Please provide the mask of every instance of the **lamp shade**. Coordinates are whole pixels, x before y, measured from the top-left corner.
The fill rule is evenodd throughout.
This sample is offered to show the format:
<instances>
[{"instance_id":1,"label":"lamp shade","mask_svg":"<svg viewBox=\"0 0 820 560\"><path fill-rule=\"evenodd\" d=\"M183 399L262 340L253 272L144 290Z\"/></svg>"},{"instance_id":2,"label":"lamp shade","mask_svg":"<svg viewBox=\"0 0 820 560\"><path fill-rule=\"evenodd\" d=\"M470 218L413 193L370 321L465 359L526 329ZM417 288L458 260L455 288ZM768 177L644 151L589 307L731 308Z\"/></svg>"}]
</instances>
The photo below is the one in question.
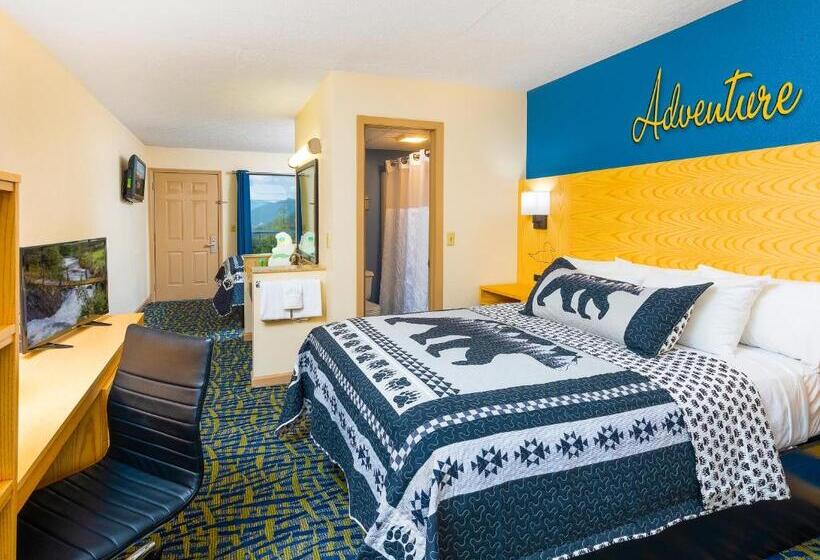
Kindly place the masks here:
<instances>
[{"instance_id":1,"label":"lamp shade","mask_svg":"<svg viewBox=\"0 0 820 560\"><path fill-rule=\"evenodd\" d=\"M521 193L521 215L547 216L550 212L550 195L549 191L527 191Z\"/></svg>"},{"instance_id":2,"label":"lamp shade","mask_svg":"<svg viewBox=\"0 0 820 560\"><path fill-rule=\"evenodd\" d=\"M308 143L302 146L289 158L288 163L289 167L293 168L297 168L311 160L316 155L321 153L321 143L319 139L314 137L309 140Z\"/></svg>"}]
</instances>

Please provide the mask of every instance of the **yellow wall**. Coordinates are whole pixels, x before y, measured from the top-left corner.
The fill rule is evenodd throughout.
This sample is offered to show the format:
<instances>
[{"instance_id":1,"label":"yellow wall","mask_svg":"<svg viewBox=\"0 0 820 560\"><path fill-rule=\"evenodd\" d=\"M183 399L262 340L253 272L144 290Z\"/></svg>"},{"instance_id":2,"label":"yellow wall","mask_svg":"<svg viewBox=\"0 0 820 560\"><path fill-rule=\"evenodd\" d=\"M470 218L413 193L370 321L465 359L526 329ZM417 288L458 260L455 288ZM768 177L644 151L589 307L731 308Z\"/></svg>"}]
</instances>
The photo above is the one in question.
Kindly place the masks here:
<instances>
[{"instance_id":1,"label":"yellow wall","mask_svg":"<svg viewBox=\"0 0 820 560\"><path fill-rule=\"evenodd\" d=\"M444 307L457 307L477 303L478 287L482 283L512 282L515 278L516 186L524 171L526 102L524 93L378 76L333 72L323 82L296 120L297 146L316 133L322 140L323 152L320 161L320 227L324 233L321 259L328 268L328 305L331 320L354 315L356 311L356 174L356 116L363 115L444 122L444 230L456 233L456 246L444 248ZM330 248L327 244L326 233L330 233Z\"/></svg>"},{"instance_id":2,"label":"yellow wall","mask_svg":"<svg viewBox=\"0 0 820 560\"><path fill-rule=\"evenodd\" d=\"M43 47L0 11L0 169L20 173L23 178L20 196L20 246L106 236L109 250L110 304L113 312L134 311L148 296L147 208L145 204L127 204L120 200L121 171L131 154L136 153L144 158L145 146L115 118Z\"/></svg>"},{"instance_id":3,"label":"yellow wall","mask_svg":"<svg viewBox=\"0 0 820 560\"><path fill-rule=\"evenodd\" d=\"M233 172L238 169L252 171L276 173L294 173L286 164L290 154L276 153L229 151L177 148L148 146L146 162L150 168L203 170L217 170L222 172L222 199L228 203L222 205L223 243L224 256L236 255L236 232L230 230L236 226L237 211L236 202L236 178Z\"/></svg>"},{"instance_id":4,"label":"yellow wall","mask_svg":"<svg viewBox=\"0 0 820 560\"><path fill-rule=\"evenodd\" d=\"M329 243L332 213L332 175L328 172L327 165L333 152L333 143L329 141L331 112L329 108L331 97L329 90L329 80L327 76L296 116L295 123L295 150L297 150L311 138L316 137L320 139L323 151L315 157L319 160L319 225L320 239L318 239L321 264L329 271L326 277L326 288L328 316L332 318L343 318L354 314L345 315L340 310L338 315L334 315L332 310L336 308L336 298L331 296L330 289L332 277L335 250L331 250ZM355 251L347 257L355 261ZM354 196L355 188L354 183L350 196Z\"/></svg>"},{"instance_id":5,"label":"yellow wall","mask_svg":"<svg viewBox=\"0 0 820 560\"><path fill-rule=\"evenodd\" d=\"M549 228L546 232L533 230L529 218L519 217L519 281L531 283L533 273L540 273L553 257L564 255L595 259L623 258L649 264L688 268L702 263L747 274L770 274L780 278L820 281L820 142L580 173L521 182L521 189L546 189L552 192Z\"/></svg>"}]
</instances>

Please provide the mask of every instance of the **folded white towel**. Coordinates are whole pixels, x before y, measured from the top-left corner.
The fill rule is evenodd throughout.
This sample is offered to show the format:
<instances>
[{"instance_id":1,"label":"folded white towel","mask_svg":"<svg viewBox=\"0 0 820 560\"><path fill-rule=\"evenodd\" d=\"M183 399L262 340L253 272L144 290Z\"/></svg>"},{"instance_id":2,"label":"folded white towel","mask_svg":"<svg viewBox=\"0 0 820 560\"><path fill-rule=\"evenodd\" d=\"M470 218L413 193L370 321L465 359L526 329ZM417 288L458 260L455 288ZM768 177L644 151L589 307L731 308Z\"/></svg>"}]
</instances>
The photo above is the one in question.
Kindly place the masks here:
<instances>
[{"instance_id":1,"label":"folded white towel","mask_svg":"<svg viewBox=\"0 0 820 560\"><path fill-rule=\"evenodd\" d=\"M302 284L300 280L283 281L283 288L284 292L283 297L283 305L284 309L293 310L301 309L304 305L303 300L303 293Z\"/></svg>"},{"instance_id":2,"label":"folded white towel","mask_svg":"<svg viewBox=\"0 0 820 560\"><path fill-rule=\"evenodd\" d=\"M323 315L322 297L321 288L321 282L317 277L300 281L302 287L303 301L303 308L292 311L292 318L297 319L301 318L318 317Z\"/></svg>"},{"instance_id":3,"label":"folded white towel","mask_svg":"<svg viewBox=\"0 0 820 560\"><path fill-rule=\"evenodd\" d=\"M280 281L275 282L269 281L260 283L261 298L260 305L260 319L264 321L284 320L291 319L291 311L284 308L284 283Z\"/></svg>"}]
</instances>

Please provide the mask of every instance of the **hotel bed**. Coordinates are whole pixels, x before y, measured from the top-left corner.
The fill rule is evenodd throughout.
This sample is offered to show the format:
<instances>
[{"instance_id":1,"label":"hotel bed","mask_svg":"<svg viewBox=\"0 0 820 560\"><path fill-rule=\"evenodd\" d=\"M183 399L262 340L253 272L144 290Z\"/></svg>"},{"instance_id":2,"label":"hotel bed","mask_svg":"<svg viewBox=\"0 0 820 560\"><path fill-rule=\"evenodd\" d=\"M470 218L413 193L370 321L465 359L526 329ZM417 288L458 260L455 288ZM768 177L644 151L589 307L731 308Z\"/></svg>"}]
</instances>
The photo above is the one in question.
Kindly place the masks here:
<instances>
[{"instance_id":1,"label":"hotel bed","mask_svg":"<svg viewBox=\"0 0 820 560\"><path fill-rule=\"evenodd\" d=\"M655 533L678 522L739 505L790 497L777 450L802 442L818 432L818 376L799 362L752 348L741 348L731 364L715 356L679 346L656 357L643 358L612 341L556 321L521 314L522 305L507 305L337 322L312 331L299 354L292 383L288 386L279 431L284 431L309 408L311 412L310 437L345 471L350 495L350 515L367 533L359 558L431 559L438 558L555 558L573 556Z\"/></svg>"}]
</instances>

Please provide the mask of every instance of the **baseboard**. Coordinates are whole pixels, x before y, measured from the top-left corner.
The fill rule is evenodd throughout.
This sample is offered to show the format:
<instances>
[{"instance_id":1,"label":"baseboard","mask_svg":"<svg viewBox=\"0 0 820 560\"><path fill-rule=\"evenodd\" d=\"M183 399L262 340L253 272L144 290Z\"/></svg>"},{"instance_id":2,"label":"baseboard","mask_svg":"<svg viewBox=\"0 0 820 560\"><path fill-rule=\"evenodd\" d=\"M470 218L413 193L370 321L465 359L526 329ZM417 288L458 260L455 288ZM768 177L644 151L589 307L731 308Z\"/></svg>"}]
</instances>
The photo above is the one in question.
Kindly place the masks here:
<instances>
[{"instance_id":1,"label":"baseboard","mask_svg":"<svg viewBox=\"0 0 820 560\"><path fill-rule=\"evenodd\" d=\"M243 335L243 340L246 341L252 341L253 337L253 333L251 332L244 332Z\"/></svg>"},{"instance_id":2,"label":"baseboard","mask_svg":"<svg viewBox=\"0 0 820 560\"><path fill-rule=\"evenodd\" d=\"M253 376L251 378L251 387L256 388L277 385L282 385L287 384L291 381L292 375L292 371L286 371L288 372L275 373Z\"/></svg>"}]
</instances>

